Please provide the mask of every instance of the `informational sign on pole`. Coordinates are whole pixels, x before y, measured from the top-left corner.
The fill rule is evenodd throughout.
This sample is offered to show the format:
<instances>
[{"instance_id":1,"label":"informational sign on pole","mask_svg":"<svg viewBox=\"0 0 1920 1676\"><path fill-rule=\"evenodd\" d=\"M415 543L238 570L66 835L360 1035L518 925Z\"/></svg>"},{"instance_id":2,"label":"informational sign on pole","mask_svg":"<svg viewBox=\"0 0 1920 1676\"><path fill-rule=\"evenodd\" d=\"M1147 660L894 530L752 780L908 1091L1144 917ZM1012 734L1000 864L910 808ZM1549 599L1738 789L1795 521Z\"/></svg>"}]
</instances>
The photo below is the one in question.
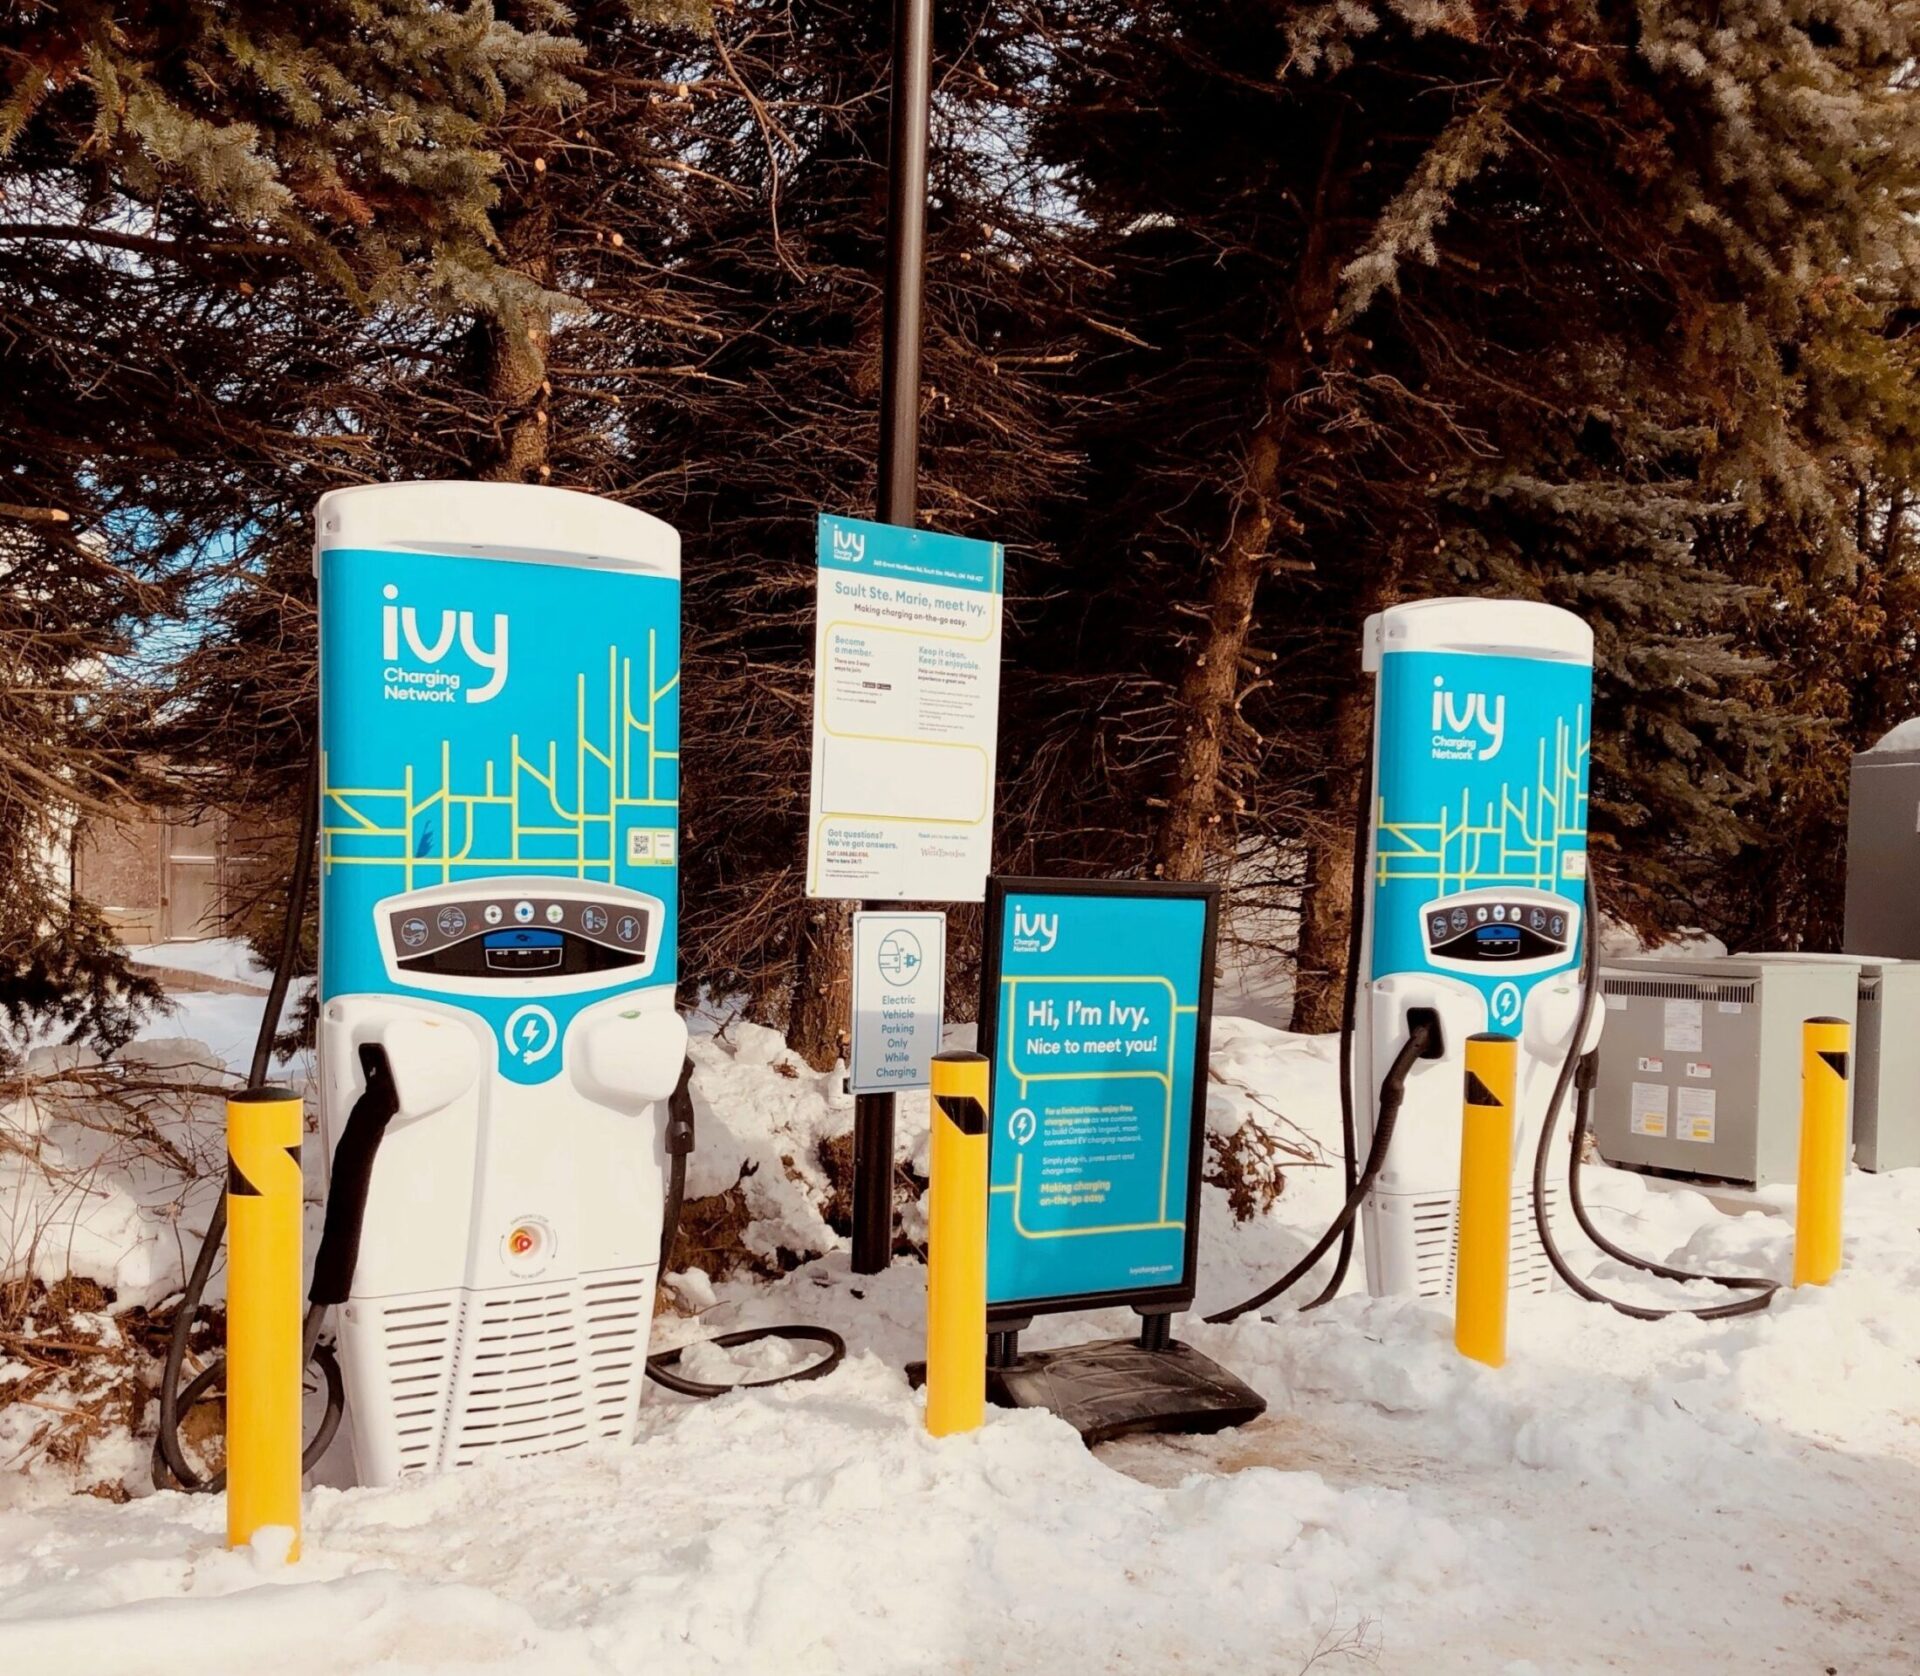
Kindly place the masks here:
<instances>
[{"instance_id":1,"label":"informational sign on pole","mask_svg":"<svg viewBox=\"0 0 1920 1676\"><path fill-rule=\"evenodd\" d=\"M853 920L852 1027L849 1090L857 1095L929 1087L932 1057L939 1051L944 1007L945 915L937 912L902 913L880 911L856 913Z\"/></svg>"},{"instance_id":2,"label":"informational sign on pole","mask_svg":"<svg viewBox=\"0 0 1920 1676\"><path fill-rule=\"evenodd\" d=\"M1002 629L1003 555L998 544L824 515L819 520L812 767L807 867L807 894L816 898L979 902L990 870Z\"/></svg>"},{"instance_id":3,"label":"informational sign on pole","mask_svg":"<svg viewBox=\"0 0 1920 1676\"><path fill-rule=\"evenodd\" d=\"M1040 1311L1108 1305L1185 1306L1193 1297L1214 963L1216 891L1205 885L991 879L983 941L980 1049L992 1061L988 1288L994 1318L1009 1321Z\"/></svg>"}]
</instances>

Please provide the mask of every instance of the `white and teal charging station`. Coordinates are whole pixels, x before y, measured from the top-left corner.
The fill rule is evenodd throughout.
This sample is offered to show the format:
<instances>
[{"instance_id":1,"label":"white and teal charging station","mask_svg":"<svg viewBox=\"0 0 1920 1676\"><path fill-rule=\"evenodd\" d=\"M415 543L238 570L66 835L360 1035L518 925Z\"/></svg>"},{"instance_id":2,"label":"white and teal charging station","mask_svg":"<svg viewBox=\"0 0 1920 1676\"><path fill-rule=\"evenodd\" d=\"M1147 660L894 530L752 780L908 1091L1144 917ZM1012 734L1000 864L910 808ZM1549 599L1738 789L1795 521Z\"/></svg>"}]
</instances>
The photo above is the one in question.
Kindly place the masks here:
<instances>
[{"instance_id":1,"label":"white and teal charging station","mask_svg":"<svg viewBox=\"0 0 1920 1676\"><path fill-rule=\"evenodd\" d=\"M365 1196L355 1262L339 1282L339 1341L360 1481L633 1435L640 1401L662 1233L665 1105L682 1067L687 1031L674 1009L678 786L679 538L670 526L628 507L571 491L517 485L416 483L340 490L319 502L316 552L321 634L321 948L319 1054L332 1196L354 1175ZM378 1166L361 1134L371 1113Z\"/></svg>"},{"instance_id":2,"label":"white and teal charging station","mask_svg":"<svg viewBox=\"0 0 1920 1676\"><path fill-rule=\"evenodd\" d=\"M1566 610L1521 600L1439 599L1396 606L1367 619L1364 665L1377 678L1370 825L1355 1036L1356 1137L1361 1157L1371 1148L1382 1083L1421 1011L1439 1024L1438 1056L1415 1061L1388 1151L1362 1211L1367 1273L1371 1293L1440 1296L1450 1291L1456 1241L1464 1044L1486 1030L1520 1040L1511 1275L1515 1288L1546 1290L1552 1274L1534 1229L1529 1167L1555 1078L1575 1045L1585 911L1593 643L1591 629Z\"/></svg>"}]
</instances>

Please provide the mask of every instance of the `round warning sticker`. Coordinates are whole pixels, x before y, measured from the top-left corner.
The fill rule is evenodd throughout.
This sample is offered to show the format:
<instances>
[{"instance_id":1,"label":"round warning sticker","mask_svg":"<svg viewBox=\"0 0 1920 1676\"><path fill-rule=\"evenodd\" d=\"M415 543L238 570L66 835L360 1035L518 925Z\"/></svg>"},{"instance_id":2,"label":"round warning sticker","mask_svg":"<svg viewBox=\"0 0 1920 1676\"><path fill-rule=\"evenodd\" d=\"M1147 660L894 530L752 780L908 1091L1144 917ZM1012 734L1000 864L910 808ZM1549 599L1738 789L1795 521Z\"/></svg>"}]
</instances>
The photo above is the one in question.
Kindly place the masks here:
<instances>
[{"instance_id":1,"label":"round warning sticker","mask_svg":"<svg viewBox=\"0 0 1920 1676\"><path fill-rule=\"evenodd\" d=\"M545 1271L552 1261L557 1243L551 1226L545 1219L535 1216L517 1218L501 1238L501 1256L504 1266L515 1275L523 1278L536 1276Z\"/></svg>"}]
</instances>

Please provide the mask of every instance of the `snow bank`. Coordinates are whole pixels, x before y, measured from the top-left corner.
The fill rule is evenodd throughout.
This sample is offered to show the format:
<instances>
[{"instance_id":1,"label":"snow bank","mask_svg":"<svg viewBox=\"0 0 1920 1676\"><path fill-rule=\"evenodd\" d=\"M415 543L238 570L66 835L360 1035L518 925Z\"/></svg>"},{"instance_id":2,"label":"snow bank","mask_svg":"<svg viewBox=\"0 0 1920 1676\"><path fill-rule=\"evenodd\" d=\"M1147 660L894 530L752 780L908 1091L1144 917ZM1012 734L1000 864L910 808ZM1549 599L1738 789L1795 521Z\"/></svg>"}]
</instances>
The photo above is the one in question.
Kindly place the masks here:
<instances>
[{"instance_id":1,"label":"snow bank","mask_svg":"<svg viewBox=\"0 0 1920 1676\"><path fill-rule=\"evenodd\" d=\"M1200 1306L1176 1331L1263 1391L1268 1417L1216 1439L1129 1439L1092 1454L1046 1414L995 1414L977 1435L932 1442L900 1370L922 1347L924 1272L912 1261L857 1277L820 1213L830 1184L820 1159L851 1127L851 1101L767 1032L741 1022L696 1037L697 1196L741 1186L752 1246L771 1260L826 1251L773 1281L682 1276L675 1291L694 1318L660 1317L656 1346L774 1320L815 1321L844 1333L851 1357L827 1380L693 1405L650 1391L638 1445L493 1466L387 1490L314 1490L301 1563L282 1571L221 1550L221 1504L166 1494L121 1507L57 1495L53 1477L0 1486L0 1669L479 1670L679 1673L1290 1672L1366 1661L1403 1676L1715 1676L1920 1669L1920 1531L1920 1172L1849 1177L1846 1267L1833 1287L1786 1294L1763 1316L1643 1325L1563 1293L1513 1301L1508 1367L1494 1371L1458 1359L1445 1306L1365 1297L1359 1267L1329 1308L1208 1327L1199 1314L1242 1297L1304 1250L1341 1198L1334 1042L1220 1018L1208 1088L1209 1140L1234 1167L1203 1191ZM1588 1197L1607 1232L1647 1255L1785 1278L1791 1267L1790 1192L1715 1197L1595 1167ZM1636 1301L1721 1302L1724 1292L1652 1282L1599 1259L1568 1226L1563 1243L1597 1286ZM1127 1315L1045 1317L1028 1342L1054 1344L1129 1331ZM688 1352L701 1378L770 1371L786 1348ZM924 1152L925 1100L902 1100L901 1156ZM1278 1194L1251 1222L1235 1223L1228 1203L1266 1186ZM133 1445L98 1452L138 1489Z\"/></svg>"},{"instance_id":2,"label":"snow bank","mask_svg":"<svg viewBox=\"0 0 1920 1676\"><path fill-rule=\"evenodd\" d=\"M738 1183L743 1190L750 1222L744 1237L748 1248L764 1259L818 1254L841 1244L820 1214L832 1188L821 1161L822 1144L852 1131L853 1099L841 1090L841 1074L813 1072L773 1030L737 1018L720 1035L696 1034L689 1045L696 1071L690 1087L695 1112L696 1146L689 1163L687 1193L693 1199L725 1192ZM926 1126L926 1097L902 1097L899 1135L909 1141Z\"/></svg>"},{"instance_id":3,"label":"snow bank","mask_svg":"<svg viewBox=\"0 0 1920 1676\"><path fill-rule=\"evenodd\" d=\"M1920 749L1920 718L1912 718L1897 724L1867 749L1870 753L1893 752Z\"/></svg>"},{"instance_id":4,"label":"snow bank","mask_svg":"<svg viewBox=\"0 0 1920 1676\"><path fill-rule=\"evenodd\" d=\"M1063 1424L1040 1412L998 1415L980 1433L938 1444L926 1436L898 1371L867 1355L826 1385L729 1398L694 1410L664 1409L639 1447L495 1466L393 1491L313 1494L302 1560L277 1587L243 1556L218 1553L221 1504L161 1496L127 1509L66 1507L0 1522L19 1579L0 1602L0 1646L17 1669L152 1670L156 1645L175 1646L211 1667L337 1672L391 1659L419 1668L458 1668L510 1659L519 1671L794 1672L999 1670L1009 1672L1277 1668L1281 1649L1308 1648L1360 1595L1388 1607L1444 1593L1464 1616L1483 1607L1466 1536L1388 1489L1341 1495L1315 1473L1260 1469L1155 1488L1102 1466Z\"/></svg>"},{"instance_id":5,"label":"snow bank","mask_svg":"<svg viewBox=\"0 0 1920 1676\"><path fill-rule=\"evenodd\" d=\"M154 1304L179 1286L218 1193L224 1149L224 1090L233 1081L206 1043L182 1040L131 1043L110 1067L84 1048L39 1049L29 1056L21 1095L0 1105L0 1281L85 1279L109 1289L121 1308Z\"/></svg>"},{"instance_id":6,"label":"snow bank","mask_svg":"<svg viewBox=\"0 0 1920 1676\"><path fill-rule=\"evenodd\" d=\"M271 969L258 958L247 941L241 938L207 938L189 941L129 946L126 952L133 961L174 971L183 971L227 981L256 985L264 990L271 978Z\"/></svg>"}]
</instances>

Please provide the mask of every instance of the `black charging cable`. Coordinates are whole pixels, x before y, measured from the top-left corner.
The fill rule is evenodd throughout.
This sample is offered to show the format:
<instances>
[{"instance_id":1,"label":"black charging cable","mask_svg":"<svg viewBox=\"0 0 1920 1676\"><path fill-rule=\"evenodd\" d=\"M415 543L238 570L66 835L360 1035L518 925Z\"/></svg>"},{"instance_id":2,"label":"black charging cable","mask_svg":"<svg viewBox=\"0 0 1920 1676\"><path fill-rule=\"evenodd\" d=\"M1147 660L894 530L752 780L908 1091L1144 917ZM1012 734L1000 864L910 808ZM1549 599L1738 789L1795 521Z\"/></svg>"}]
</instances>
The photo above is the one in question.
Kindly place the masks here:
<instances>
[{"instance_id":1,"label":"black charging cable","mask_svg":"<svg viewBox=\"0 0 1920 1676\"><path fill-rule=\"evenodd\" d=\"M215 1493L225 1488L224 1470L204 1478L186 1458L180 1434L181 1418L203 1395L224 1384L225 1358L215 1359L183 1387L181 1383L191 1332L223 1240L227 1219L225 1193L218 1198L171 1324L159 1392L159 1415L151 1466L155 1488L177 1487L193 1493ZM281 942L254 1043L246 1087L264 1088L298 948L312 878L319 798L317 745L306 766L302 807ZM327 1401L319 1429L302 1454L303 1471L316 1464L336 1434L344 1411L344 1383L333 1347L317 1342L324 1308L316 1305L308 1310L303 1333L303 1368L311 1362L321 1374Z\"/></svg>"},{"instance_id":2,"label":"black charging cable","mask_svg":"<svg viewBox=\"0 0 1920 1676\"><path fill-rule=\"evenodd\" d=\"M1350 1189L1342 1209L1317 1242L1288 1272L1259 1292L1228 1309L1204 1317L1209 1324L1227 1323L1268 1303L1295 1284L1312 1269L1337 1238L1349 1235L1355 1217L1385 1163L1403 1102L1406 1080L1414 1065L1421 1057L1437 1057L1442 1050L1438 1018L1424 1009L1415 1009L1408 1022L1408 1034L1381 1083L1373 1135L1366 1163Z\"/></svg>"},{"instance_id":3,"label":"black charging cable","mask_svg":"<svg viewBox=\"0 0 1920 1676\"><path fill-rule=\"evenodd\" d=\"M1346 969L1344 974L1338 1067L1345 1185L1350 1198L1354 1193L1358 1171L1354 1076L1354 1055L1361 966L1365 957L1365 893L1368 885L1373 788L1371 752L1361 768L1356 808L1350 891ZM1349 1216L1342 1231L1335 1264L1323 1288L1303 1309L1316 1309L1330 1302L1340 1291L1350 1266L1355 1240L1355 1219Z\"/></svg>"},{"instance_id":4,"label":"black charging cable","mask_svg":"<svg viewBox=\"0 0 1920 1676\"><path fill-rule=\"evenodd\" d=\"M831 1329L795 1324L740 1329L697 1342L728 1349L771 1339L818 1345L825 1354L802 1368L769 1378L728 1383L702 1382L678 1371L683 1352L695 1346L688 1344L648 1356L645 1372L650 1380L683 1396L707 1401L735 1390L814 1380L825 1376L841 1363L846 1353L845 1341ZM684 1202L688 1155L693 1151L695 1131L690 1085L693 1066L690 1058L684 1061L676 1087L669 1099L665 1141L669 1167L658 1271L660 1283L664 1285L677 1239Z\"/></svg>"},{"instance_id":5,"label":"black charging cable","mask_svg":"<svg viewBox=\"0 0 1920 1676\"><path fill-rule=\"evenodd\" d=\"M1582 994L1572 1038L1549 1098L1536 1149L1532 1180L1533 1214L1538 1237L1555 1272L1576 1295L1634 1319L1654 1321L1683 1315L1709 1321L1757 1313L1771 1306L1780 1283L1760 1277L1714 1275L1686 1270L1632 1254L1604 1236L1593 1224L1585 1206L1581 1176L1594 1082L1597 1078L1597 1056L1581 1054L1598 991L1598 910L1591 856L1585 894L1585 945L1581 967ZM1726 1288L1753 1289L1758 1295L1722 1305L1658 1307L1633 1304L1599 1292L1574 1272L1553 1237L1547 1208L1546 1191L1552 1139L1570 1084L1580 1081L1568 1161L1568 1196L1581 1230L1603 1253L1633 1268L1681 1283L1707 1281Z\"/></svg>"}]
</instances>

